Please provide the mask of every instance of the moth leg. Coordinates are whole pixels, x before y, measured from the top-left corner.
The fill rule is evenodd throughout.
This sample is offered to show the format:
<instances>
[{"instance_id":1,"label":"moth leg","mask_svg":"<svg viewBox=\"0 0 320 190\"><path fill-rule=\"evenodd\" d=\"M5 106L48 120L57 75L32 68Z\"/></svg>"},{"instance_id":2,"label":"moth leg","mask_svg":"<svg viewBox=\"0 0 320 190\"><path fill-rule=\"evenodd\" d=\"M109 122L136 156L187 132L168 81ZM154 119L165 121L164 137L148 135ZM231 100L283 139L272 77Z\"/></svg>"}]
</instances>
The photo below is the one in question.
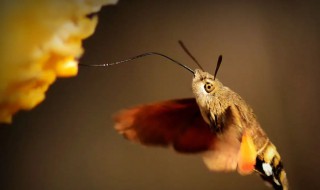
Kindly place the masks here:
<instances>
[{"instance_id":1,"label":"moth leg","mask_svg":"<svg viewBox=\"0 0 320 190\"><path fill-rule=\"evenodd\" d=\"M221 133L223 128L222 129L223 123L220 117L219 116L219 119L217 115L214 115L215 119L215 123L216 129L215 127L216 132L217 132Z\"/></svg>"},{"instance_id":2,"label":"moth leg","mask_svg":"<svg viewBox=\"0 0 320 190\"><path fill-rule=\"evenodd\" d=\"M216 122L214 118L212 118L210 112L207 114L208 119L209 117L209 123L210 121L209 125L211 132L215 132L216 126Z\"/></svg>"},{"instance_id":3,"label":"moth leg","mask_svg":"<svg viewBox=\"0 0 320 190\"><path fill-rule=\"evenodd\" d=\"M217 115L214 115L215 119L214 118L215 126L217 129L218 127L218 120Z\"/></svg>"},{"instance_id":4,"label":"moth leg","mask_svg":"<svg viewBox=\"0 0 320 190\"><path fill-rule=\"evenodd\" d=\"M223 125L223 119L214 114L213 116L215 117L212 117L212 116L209 112L208 117L210 121L210 125L209 125L212 132L221 133L222 133Z\"/></svg>"}]
</instances>

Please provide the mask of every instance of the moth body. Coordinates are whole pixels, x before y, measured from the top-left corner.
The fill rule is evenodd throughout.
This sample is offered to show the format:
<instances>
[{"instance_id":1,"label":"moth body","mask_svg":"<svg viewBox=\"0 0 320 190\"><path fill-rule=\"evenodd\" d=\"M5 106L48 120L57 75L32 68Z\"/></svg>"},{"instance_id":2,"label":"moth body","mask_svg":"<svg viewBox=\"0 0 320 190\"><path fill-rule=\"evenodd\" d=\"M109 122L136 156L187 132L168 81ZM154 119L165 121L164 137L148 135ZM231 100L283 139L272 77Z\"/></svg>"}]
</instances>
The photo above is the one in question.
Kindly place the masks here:
<instances>
[{"instance_id":1,"label":"moth body","mask_svg":"<svg viewBox=\"0 0 320 190\"><path fill-rule=\"evenodd\" d=\"M128 139L145 145L172 146L176 151L186 153L202 153L204 161L208 168L212 171L238 171L240 174L245 175L256 172L276 189L287 190L288 184L285 171L284 171L280 156L275 147L270 141L266 134L262 129L251 107L236 93L221 83L218 79L206 72L196 68L192 82L192 88L195 98L191 98L176 100L172 100L145 105L125 110L116 115L115 119L116 123L116 130Z\"/></svg>"},{"instance_id":2,"label":"moth body","mask_svg":"<svg viewBox=\"0 0 320 190\"><path fill-rule=\"evenodd\" d=\"M247 174L255 170L260 174L263 179L267 181L276 189L288 189L288 184L281 160L280 156L276 149L260 126L252 109L239 95L223 85L220 81L208 73L200 70L196 68L192 84L192 88L194 95L202 116L207 124L216 131L218 139L215 143L215 149L225 149L217 154L216 150L204 159L208 166L213 170L232 170L236 168L240 174ZM227 164L220 168L216 166L219 161ZM226 147L231 146L236 149L236 153L231 151ZM230 164L230 157L237 157ZM223 159L221 155L227 155ZM239 154L236 156L233 154Z\"/></svg>"}]
</instances>

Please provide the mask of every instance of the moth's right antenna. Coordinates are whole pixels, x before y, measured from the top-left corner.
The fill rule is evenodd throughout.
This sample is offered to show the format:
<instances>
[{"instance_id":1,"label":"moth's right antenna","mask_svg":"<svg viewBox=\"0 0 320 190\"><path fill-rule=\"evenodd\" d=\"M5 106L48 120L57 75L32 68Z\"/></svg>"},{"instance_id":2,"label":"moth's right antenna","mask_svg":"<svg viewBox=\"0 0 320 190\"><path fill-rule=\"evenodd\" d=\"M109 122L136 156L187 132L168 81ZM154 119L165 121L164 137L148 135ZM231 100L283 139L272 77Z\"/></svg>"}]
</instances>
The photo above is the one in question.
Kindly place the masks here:
<instances>
[{"instance_id":1,"label":"moth's right antenna","mask_svg":"<svg viewBox=\"0 0 320 190\"><path fill-rule=\"evenodd\" d=\"M214 76L214 81L217 75L217 73L221 64L222 60L222 55L220 55L218 59L215 71Z\"/></svg>"},{"instance_id":2,"label":"moth's right antenna","mask_svg":"<svg viewBox=\"0 0 320 190\"><path fill-rule=\"evenodd\" d=\"M180 39L178 42L182 48L187 54L198 66L203 72L204 70L200 64L196 59L190 52L186 47L182 41Z\"/></svg>"}]
</instances>

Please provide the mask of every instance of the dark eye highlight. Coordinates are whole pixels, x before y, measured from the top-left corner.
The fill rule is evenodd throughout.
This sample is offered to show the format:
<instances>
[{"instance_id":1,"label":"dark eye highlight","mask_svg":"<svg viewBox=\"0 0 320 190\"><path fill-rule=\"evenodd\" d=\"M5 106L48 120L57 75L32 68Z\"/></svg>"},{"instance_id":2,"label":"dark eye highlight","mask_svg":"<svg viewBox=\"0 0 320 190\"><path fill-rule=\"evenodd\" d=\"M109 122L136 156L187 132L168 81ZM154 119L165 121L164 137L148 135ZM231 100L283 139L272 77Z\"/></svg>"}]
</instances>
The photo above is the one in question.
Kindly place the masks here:
<instances>
[{"instance_id":1,"label":"dark eye highlight","mask_svg":"<svg viewBox=\"0 0 320 190\"><path fill-rule=\"evenodd\" d=\"M212 92L214 88L212 83L206 82L204 86L205 91L208 93Z\"/></svg>"}]
</instances>

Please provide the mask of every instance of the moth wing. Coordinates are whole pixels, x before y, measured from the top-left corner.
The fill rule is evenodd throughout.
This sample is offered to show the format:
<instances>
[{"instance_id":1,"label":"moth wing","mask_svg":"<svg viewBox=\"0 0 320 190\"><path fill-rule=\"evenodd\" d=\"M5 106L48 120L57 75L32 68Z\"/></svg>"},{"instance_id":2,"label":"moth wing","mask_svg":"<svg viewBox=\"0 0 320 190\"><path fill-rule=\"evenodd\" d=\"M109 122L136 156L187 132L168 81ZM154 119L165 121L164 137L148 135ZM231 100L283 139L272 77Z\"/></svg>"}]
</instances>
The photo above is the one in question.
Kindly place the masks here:
<instances>
[{"instance_id":1,"label":"moth wing","mask_svg":"<svg viewBox=\"0 0 320 190\"><path fill-rule=\"evenodd\" d=\"M241 142L240 149L238 157L238 165L237 169L240 174L245 175L252 173L255 167L257 155L256 147L255 146L252 137L246 132L244 132L242 136L242 140Z\"/></svg>"},{"instance_id":2,"label":"moth wing","mask_svg":"<svg viewBox=\"0 0 320 190\"><path fill-rule=\"evenodd\" d=\"M237 106L233 105L227 108L223 114L219 116L222 120L224 129L222 133L209 150L203 156L204 161L208 168L213 171L231 171L238 170L239 173L244 175L252 172L254 168L255 163L256 153L252 139L248 132L246 133L247 125L242 116Z\"/></svg>"},{"instance_id":3,"label":"moth wing","mask_svg":"<svg viewBox=\"0 0 320 190\"><path fill-rule=\"evenodd\" d=\"M187 99L172 100L146 105L144 105L124 110L119 113L114 117L116 130L130 141L138 142L145 145L172 146L175 150L179 152L194 153L208 150L216 138L215 134L211 132L209 126L203 119L197 104L194 98L189 98Z\"/></svg>"},{"instance_id":4,"label":"moth wing","mask_svg":"<svg viewBox=\"0 0 320 190\"><path fill-rule=\"evenodd\" d=\"M210 171L233 171L237 169L240 147L240 141L238 136L237 126L241 126L239 118L235 119L233 114L238 114L237 110L228 109L225 114L226 120L225 126L229 129L223 136L219 137L211 131L209 126L203 119L195 99L191 98L187 99L171 100L148 105L144 105L124 110L117 114L114 118L116 123L115 128L118 132L131 141L147 145L166 146L164 147L172 146L176 151L186 153L195 153L202 152L204 161Z\"/></svg>"}]
</instances>

